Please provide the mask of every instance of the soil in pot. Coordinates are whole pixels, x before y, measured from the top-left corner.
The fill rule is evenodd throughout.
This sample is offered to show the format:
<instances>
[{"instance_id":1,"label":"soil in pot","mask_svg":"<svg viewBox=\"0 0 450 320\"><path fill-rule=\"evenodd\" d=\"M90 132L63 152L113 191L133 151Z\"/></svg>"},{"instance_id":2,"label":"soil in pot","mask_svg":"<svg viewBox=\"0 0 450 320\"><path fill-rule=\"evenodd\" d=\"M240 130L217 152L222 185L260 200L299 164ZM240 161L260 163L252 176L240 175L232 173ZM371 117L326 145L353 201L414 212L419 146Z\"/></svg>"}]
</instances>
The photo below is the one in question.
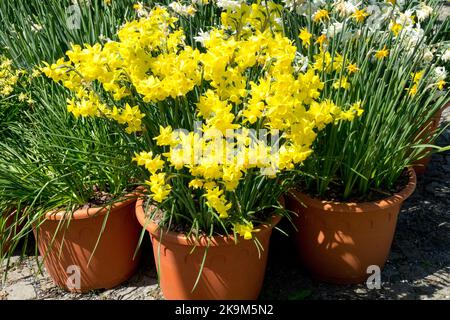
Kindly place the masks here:
<instances>
[{"instance_id":1,"label":"soil in pot","mask_svg":"<svg viewBox=\"0 0 450 320\"><path fill-rule=\"evenodd\" d=\"M139 221L149 232L152 241L154 258L159 273L160 285L165 298L171 300L252 300L257 299L261 290L265 273L270 239L273 227L280 221L281 217L274 217L270 223L259 227L260 231L254 234L264 249L259 251L254 241L239 237L236 244L233 236L212 236L208 247L208 239L204 237L197 239L187 237L182 233L161 230L156 223L148 220L144 211L144 201L140 198L136 204L136 215ZM196 287L193 289L203 261L204 260L202 272Z\"/></svg>"},{"instance_id":2,"label":"soil in pot","mask_svg":"<svg viewBox=\"0 0 450 320\"><path fill-rule=\"evenodd\" d=\"M396 227L397 219L402 203L414 192L416 184L416 177L413 169L408 169L408 182L402 190L387 198L371 202L355 203L333 202L320 200L297 190L292 190L287 200L287 208L296 212L299 216L294 218L294 222L299 231L294 235L298 256L301 262L315 278L327 282L347 284L364 282L372 274L368 268L372 266L383 268L389 254Z\"/></svg>"},{"instance_id":3,"label":"soil in pot","mask_svg":"<svg viewBox=\"0 0 450 320\"><path fill-rule=\"evenodd\" d=\"M79 209L72 213L69 223L65 211L47 213L45 221L39 226L38 230L34 230L40 254L44 257L44 266L56 284L66 290L74 292L84 292L96 289L108 289L116 286L130 278L136 272L140 259L140 252L134 257L140 235L141 229L135 215L135 197L129 197L122 202L115 203L112 207L108 206ZM106 216L107 218L103 232L101 232Z\"/></svg>"}]
</instances>

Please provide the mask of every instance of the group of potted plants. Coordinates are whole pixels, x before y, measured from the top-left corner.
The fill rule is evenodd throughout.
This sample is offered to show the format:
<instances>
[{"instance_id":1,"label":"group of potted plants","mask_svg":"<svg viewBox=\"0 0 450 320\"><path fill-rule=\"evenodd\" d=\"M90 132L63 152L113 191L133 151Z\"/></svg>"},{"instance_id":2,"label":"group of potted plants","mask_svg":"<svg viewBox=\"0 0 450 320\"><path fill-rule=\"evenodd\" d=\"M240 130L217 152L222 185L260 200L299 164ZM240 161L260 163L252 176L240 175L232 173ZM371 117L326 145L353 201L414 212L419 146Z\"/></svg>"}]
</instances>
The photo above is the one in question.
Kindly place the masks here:
<instances>
[{"instance_id":1,"label":"group of potted plants","mask_svg":"<svg viewBox=\"0 0 450 320\"><path fill-rule=\"evenodd\" d=\"M444 65L450 60L450 54L445 32L450 20L438 21L438 1L402 4L391 1L372 3L347 1L223 2L200 1L145 7L141 2L134 5L137 17L124 22L112 38L72 43L64 57L48 57L30 81L34 108L21 111L21 119L10 124L13 135L0 144L0 206L4 211L1 248L7 258L21 239L33 232L48 273L61 288L82 292L94 289L110 288L128 279L138 266L145 229L149 234L161 288L166 299L257 299L262 286L272 230L282 218L291 221L295 231L286 230L295 242L301 262L318 279L340 283L365 282L369 265L383 266L389 254L401 205L415 190L416 176L412 166L438 148L430 145L439 130L428 125L449 99ZM81 283L74 287L67 283L69 266L79 267ZM102 10L111 10L112 1L103 1Z\"/></svg>"}]
</instances>

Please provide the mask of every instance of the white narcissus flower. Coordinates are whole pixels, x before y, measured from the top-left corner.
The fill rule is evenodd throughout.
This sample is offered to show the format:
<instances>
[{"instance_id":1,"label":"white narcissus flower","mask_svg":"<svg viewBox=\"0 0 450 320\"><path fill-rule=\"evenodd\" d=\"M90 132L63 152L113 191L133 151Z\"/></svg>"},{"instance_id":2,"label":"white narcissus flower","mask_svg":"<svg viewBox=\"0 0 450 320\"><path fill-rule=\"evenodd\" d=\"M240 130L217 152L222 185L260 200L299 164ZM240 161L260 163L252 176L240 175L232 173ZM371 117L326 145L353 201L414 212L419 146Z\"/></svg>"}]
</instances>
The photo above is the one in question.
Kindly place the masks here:
<instances>
[{"instance_id":1,"label":"white narcissus flower","mask_svg":"<svg viewBox=\"0 0 450 320\"><path fill-rule=\"evenodd\" d=\"M197 42L201 43L202 46L205 46L205 41L209 40L210 38L210 34L209 32L205 32L201 30L200 31L197 36L194 37L194 40Z\"/></svg>"},{"instance_id":2,"label":"white narcissus flower","mask_svg":"<svg viewBox=\"0 0 450 320\"><path fill-rule=\"evenodd\" d=\"M42 25L35 23L34 22L31 26L32 31L37 32L41 31L43 29Z\"/></svg>"},{"instance_id":3,"label":"white narcissus flower","mask_svg":"<svg viewBox=\"0 0 450 320\"><path fill-rule=\"evenodd\" d=\"M134 4L133 7L135 9L138 16L139 17L144 17L148 15L148 12L144 6L145 5L141 2L138 2Z\"/></svg>"},{"instance_id":4,"label":"white narcissus flower","mask_svg":"<svg viewBox=\"0 0 450 320\"><path fill-rule=\"evenodd\" d=\"M333 38L333 37L343 31L343 23L338 22L334 22L327 27L329 28L325 28L322 32L323 35L324 33L327 37L328 38Z\"/></svg>"},{"instance_id":5,"label":"white narcissus flower","mask_svg":"<svg viewBox=\"0 0 450 320\"><path fill-rule=\"evenodd\" d=\"M310 1L306 0L283 0L284 6L290 10L290 11L294 11L298 14L303 15L308 15L313 12L317 11L317 9L325 5L327 1L323 0L314 0Z\"/></svg>"},{"instance_id":6,"label":"white narcissus flower","mask_svg":"<svg viewBox=\"0 0 450 320\"><path fill-rule=\"evenodd\" d=\"M421 3L419 7L420 8L416 10L416 14L419 22L421 22L428 18L432 13L433 12L433 8L429 6L424 3Z\"/></svg>"},{"instance_id":7,"label":"white narcissus flower","mask_svg":"<svg viewBox=\"0 0 450 320\"><path fill-rule=\"evenodd\" d=\"M282 25L283 27L283 21L281 17L277 17L279 18L275 18L274 21L277 25L281 27Z\"/></svg>"},{"instance_id":8,"label":"white narcissus flower","mask_svg":"<svg viewBox=\"0 0 450 320\"><path fill-rule=\"evenodd\" d=\"M307 56L303 56L301 53L297 52L296 51L294 63L294 68L296 72L304 72L306 71L308 67L309 59Z\"/></svg>"},{"instance_id":9,"label":"white narcissus flower","mask_svg":"<svg viewBox=\"0 0 450 320\"><path fill-rule=\"evenodd\" d=\"M342 17L346 17L351 15L358 9L358 5L353 2L354 1L335 0L333 4L336 10L339 14Z\"/></svg>"},{"instance_id":10,"label":"white narcissus flower","mask_svg":"<svg viewBox=\"0 0 450 320\"><path fill-rule=\"evenodd\" d=\"M414 24L414 18L413 20L414 11L410 9L409 9L404 12L405 13L400 12L398 18L397 16L396 22L402 26L405 27L413 26Z\"/></svg>"},{"instance_id":11,"label":"white narcissus flower","mask_svg":"<svg viewBox=\"0 0 450 320\"><path fill-rule=\"evenodd\" d=\"M436 67L434 70L433 74L436 81L446 80L445 79L447 78L448 74L445 68L445 67L441 66L443 67Z\"/></svg>"},{"instance_id":12,"label":"white narcissus flower","mask_svg":"<svg viewBox=\"0 0 450 320\"><path fill-rule=\"evenodd\" d=\"M446 62L449 62L450 60L450 48L447 48L443 55L442 56L442 60Z\"/></svg>"},{"instance_id":13,"label":"white narcissus flower","mask_svg":"<svg viewBox=\"0 0 450 320\"><path fill-rule=\"evenodd\" d=\"M418 26L414 27L408 27L401 31L404 35L404 44L405 44L407 48L412 49L416 46L423 40L425 36L424 34L424 30Z\"/></svg>"},{"instance_id":14,"label":"white narcissus flower","mask_svg":"<svg viewBox=\"0 0 450 320\"><path fill-rule=\"evenodd\" d=\"M370 5L366 8L366 12L370 15L369 16L366 21L366 24L370 27L372 31L378 31L385 22L389 21L393 13L393 8L394 7L385 5L383 6L376 4L372 4L374 5Z\"/></svg>"},{"instance_id":15,"label":"white narcissus flower","mask_svg":"<svg viewBox=\"0 0 450 320\"><path fill-rule=\"evenodd\" d=\"M241 4L245 2L245 0L218 0L217 2L217 6L225 10L229 10L234 11L241 6Z\"/></svg>"},{"instance_id":16,"label":"white narcissus flower","mask_svg":"<svg viewBox=\"0 0 450 320\"><path fill-rule=\"evenodd\" d=\"M173 2L169 4L169 6L173 11L179 15L184 16L192 16L195 14L196 10L193 6L189 5L190 6L183 5L178 2Z\"/></svg>"},{"instance_id":17,"label":"white narcissus flower","mask_svg":"<svg viewBox=\"0 0 450 320\"><path fill-rule=\"evenodd\" d=\"M434 56L433 57L433 53L430 49L426 48L424 52L423 58L427 63L428 61L428 63L432 61Z\"/></svg>"}]
</instances>

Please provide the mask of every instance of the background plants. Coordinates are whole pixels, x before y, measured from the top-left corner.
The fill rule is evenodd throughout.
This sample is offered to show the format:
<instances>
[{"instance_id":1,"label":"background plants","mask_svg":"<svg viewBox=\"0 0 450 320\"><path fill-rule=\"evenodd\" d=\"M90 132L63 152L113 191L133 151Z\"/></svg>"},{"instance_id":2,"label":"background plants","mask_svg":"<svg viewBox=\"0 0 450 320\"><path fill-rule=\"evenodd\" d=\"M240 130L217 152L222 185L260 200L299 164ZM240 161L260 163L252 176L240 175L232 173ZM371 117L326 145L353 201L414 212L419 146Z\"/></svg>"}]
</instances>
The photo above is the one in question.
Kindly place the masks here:
<instances>
[{"instance_id":1,"label":"background plants","mask_svg":"<svg viewBox=\"0 0 450 320\"><path fill-rule=\"evenodd\" d=\"M94 43L102 39L114 38L116 29L126 20L134 16L133 0L109 1L100 0L78 1L65 0L33 1L19 0L17 1L1 1L0 6L0 18L2 22L0 29L0 51L12 59L15 65L23 68L32 69L43 61L53 61L64 54L70 47L70 43Z\"/></svg>"},{"instance_id":2,"label":"background plants","mask_svg":"<svg viewBox=\"0 0 450 320\"><path fill-rule=\"evenodd\" d=\"M67 112L66 106L67 92L40 75L39 68L43 60L51 61L65 52L72 42L91 43L114 37L116 28L136 12L131 1L80 1L77 7L80 11L80 27L75 29L67 20L72 11L65 11L73 5L73 1L1 1L0 14L2 21L0 28L0 46L2 70L0 79L7 73L15 75L13 81L0 83L2 89L7 85L12 88L0 98L0 220L1 245L3 257L7 257L21 240L29 234L33 225L38 226L46 212L55 209L65 209L69 212L91 202L100 194L108 193L107 200L116 202L134 187L134 177L142 173L136 167L132 167L129 160L139 137L120 135L110 128L112 124L100 119L77 119Z\"/></svg>"}]
</instances>

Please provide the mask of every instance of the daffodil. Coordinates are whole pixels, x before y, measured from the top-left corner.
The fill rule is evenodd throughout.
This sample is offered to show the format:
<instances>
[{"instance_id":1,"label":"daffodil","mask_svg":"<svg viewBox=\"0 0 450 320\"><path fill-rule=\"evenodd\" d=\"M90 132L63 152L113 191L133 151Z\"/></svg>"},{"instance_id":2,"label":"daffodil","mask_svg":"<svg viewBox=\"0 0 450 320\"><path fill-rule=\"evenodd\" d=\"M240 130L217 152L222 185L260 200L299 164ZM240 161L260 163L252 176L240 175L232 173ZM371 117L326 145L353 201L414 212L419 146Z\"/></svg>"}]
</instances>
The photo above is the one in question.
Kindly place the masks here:
<instances>
[{"instance_id":1,"label":"daffodil","mask_svg":"<svg viewBox=\"0 0 450 320\"><path fill-rule=\"evenodd\" d=\"M378 60L381 60L387 57L388 57L389 53L389 49L386 48L386 46L384 46L383 49L376 51L375 56Z\"/></svg>"},{"instance_id":2,"label":"daffodil","mask_svg":"<svg viewBox=\"0 0 450 320\"><path fill-rule=\"evenodd\" d=\"M321 9L317 11L313 14L313 21L316 22L320 22L325 21L330 19L329 12L329 11L325 9Z\"/></svg>"},{"instance_id":3,"label":"daffodil","mask_svg":"<svg viewBox=\"0 0 450 320\"><path fill-rule=\"evenodd\" d=\"M241 236L244 237L245 240L249 240L252 239L252 233L257 232L260 230L255 230L252 223L250 222L243 224L242 223L238 223L234 224L234 231Z\"/></svg>"},{"instance_id":4,"label":"daffodil","mask_svg":"<svg viewBox=\"0 0 450 320\"><path fill-rule=\"evenodd\" d=\"M360 9L362 10L357 10L353 13L352 17L359 23L360 23L364 22L365 18L370 15L364 10L366 9Z\"/></svg>"},{"instance_id":5,"label":"daffodil","mask_svg":"<svg viewBox=\"0 0 450 320\"><path fill-rule=\"evenodd\" d=\"M312 34L308 32L309 31L305 28L302 28L300 31L299 37L302 41L302 45L306 48L307 48L310 46L311 42Z\"/></svg>"},{"instance_id":6,"label":"daffodil","mask_svg":"<svg viewBox=\"0 0 450 320\"><path fill-rule=\"evenodd\" d=\"M358 72L359 70L358 66L355 64L350 64L347 66L347 70L349 74L353 74Z\"/></svg>"}]
</instances>

